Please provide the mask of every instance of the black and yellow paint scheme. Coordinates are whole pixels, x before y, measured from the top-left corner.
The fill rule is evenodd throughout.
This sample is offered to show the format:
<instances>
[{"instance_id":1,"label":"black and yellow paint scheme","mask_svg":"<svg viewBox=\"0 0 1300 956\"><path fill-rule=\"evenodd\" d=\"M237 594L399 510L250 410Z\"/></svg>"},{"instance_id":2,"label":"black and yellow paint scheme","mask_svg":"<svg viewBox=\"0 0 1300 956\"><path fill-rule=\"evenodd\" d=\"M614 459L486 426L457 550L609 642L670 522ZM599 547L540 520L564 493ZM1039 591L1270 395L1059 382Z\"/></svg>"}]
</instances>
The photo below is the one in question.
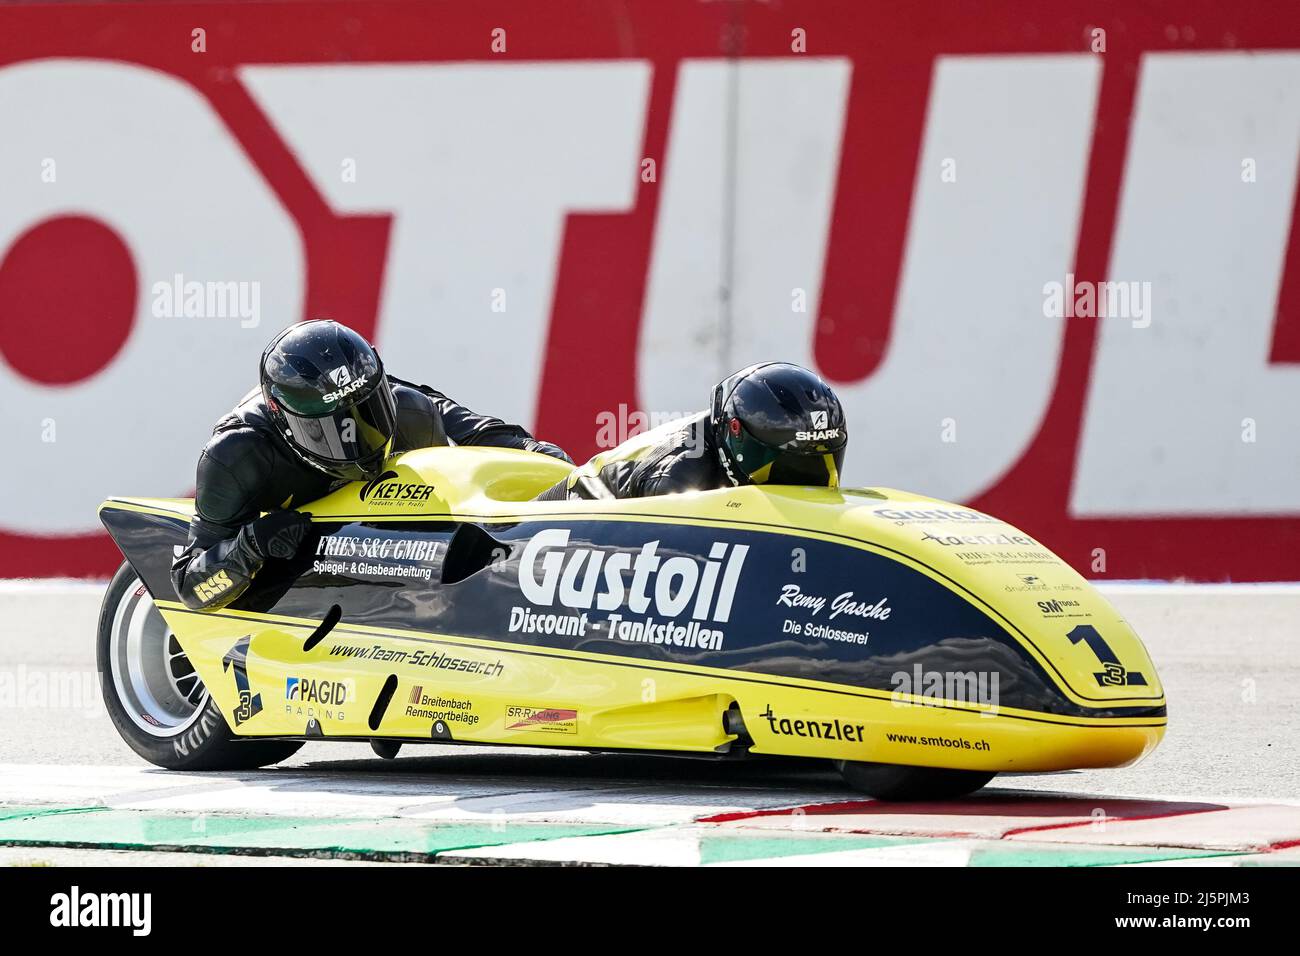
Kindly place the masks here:
<instances>
[{"instance_id":1,"label":"black and yellow paint scheme","mask_svg":"<svg viewBox=\"0 0 1300 956\"><path fill-rule=\"evenodd\" d=\"M1166 726L1165 696L1152 661L1128 623L1084 578L1032 537L990 516L937 500L887 489L747 487L641 500L535 502L528 499L565 476L569 466L540 455L498 449L442 447L394 457L377 481L347 485L308 506L318 536L310 553L292 562L269 562L246 593L225 610L188 611L171 590L167 569L192 517L189 500L113 498L101 505L101 518L148 591L237 737L414 741L811 757L845 761L990 772L1125 766L1157 746Z\"/></svg>"}]
</instances>

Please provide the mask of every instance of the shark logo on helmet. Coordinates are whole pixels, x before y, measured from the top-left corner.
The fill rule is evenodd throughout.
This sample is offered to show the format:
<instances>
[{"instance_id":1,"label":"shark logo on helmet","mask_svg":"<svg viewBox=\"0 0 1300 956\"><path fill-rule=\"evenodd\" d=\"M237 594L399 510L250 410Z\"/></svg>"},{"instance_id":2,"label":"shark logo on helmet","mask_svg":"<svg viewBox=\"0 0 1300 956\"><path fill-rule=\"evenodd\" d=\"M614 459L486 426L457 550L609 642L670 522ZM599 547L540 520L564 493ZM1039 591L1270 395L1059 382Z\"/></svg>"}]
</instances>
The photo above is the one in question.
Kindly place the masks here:
<instances>
[{"instance_id":1,"label":"shark logo on helmet","mask_svg":"<svg viewBox=\"0 0 1300 956\"><path fill-rule=\"evenodd\" d=\"M328 373L329 378L338 388L334 391L324 394L323 400L329 402L335 402L355 392L366 385L369 379L364 376L358 379L352 379L351 374L345 366L339 366Z\"/></svg>"}]
</instances>

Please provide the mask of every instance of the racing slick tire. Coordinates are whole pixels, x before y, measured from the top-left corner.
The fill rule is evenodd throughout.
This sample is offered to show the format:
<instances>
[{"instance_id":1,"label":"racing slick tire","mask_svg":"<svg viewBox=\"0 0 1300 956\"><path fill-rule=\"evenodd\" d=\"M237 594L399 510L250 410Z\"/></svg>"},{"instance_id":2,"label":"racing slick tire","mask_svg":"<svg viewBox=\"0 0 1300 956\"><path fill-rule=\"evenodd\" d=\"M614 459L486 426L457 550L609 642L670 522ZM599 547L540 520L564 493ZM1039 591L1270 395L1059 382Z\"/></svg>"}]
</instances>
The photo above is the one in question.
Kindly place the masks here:
<instances>
[{"instance_id":1,"label":"racing slick tire","mask_svg":"<svg viewBox=\"0 0 1300 956\"><path fill-rule=\"evenodd\" d=\"M109 716L124 741L139 755L156 766L174 770L201 771L253 769L275 763L294 754L303 742L241 739L234 735L139 578L128 563L123 563L111 580L102 605L97 634L97 662L103 699Z\"/></svg>"},{"instance_id":2,"label":"racing slick tire","mask_svg":"<svg viewBox=\"0 0 1300 956\"><path fill-rule=\"evenodd\" d=\"M983 787L995 776L995 772L912 766L853 761L836 761L836 766L849 786L876 799L884 801L919 801L953 799L971 794Z\"/></svg>"}]
</instances>

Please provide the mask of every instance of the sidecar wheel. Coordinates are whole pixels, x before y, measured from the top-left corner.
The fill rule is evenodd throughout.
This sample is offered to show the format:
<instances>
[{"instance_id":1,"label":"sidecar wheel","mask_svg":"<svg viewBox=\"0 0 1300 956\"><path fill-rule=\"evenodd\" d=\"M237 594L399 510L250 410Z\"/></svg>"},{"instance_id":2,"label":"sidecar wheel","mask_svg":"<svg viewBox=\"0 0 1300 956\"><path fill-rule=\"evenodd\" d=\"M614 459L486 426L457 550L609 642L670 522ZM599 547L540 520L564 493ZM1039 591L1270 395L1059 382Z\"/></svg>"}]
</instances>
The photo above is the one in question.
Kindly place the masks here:
<instances>
[{"instance_id":1,"label":"sidecar wheel","mask_svg":"<svg viewBox=\"0 0 1300 956\"><path fill-rule=\"evenodd\" d=\"M921 801L953 799L974 793L992 780L996 773L992 772L909 766L853 761L836 761L837 767L850 787L881 801Z\"/></svg>"},{"instance_id":2,"label":"sidecar wheel","mask_svg":"<svg viewBox=\"0 0 1300 956\"><path fill-rule=\"evenodd\" d=\"M288 757L301 748L301 742L247 740L235 737L134 570L125 562L111 580L102 605L97 637L97 659L102 695L110 717L123 740L141 757L162 768L176 770L244 770L270 765Z\"/></svg>"}]
</instances>

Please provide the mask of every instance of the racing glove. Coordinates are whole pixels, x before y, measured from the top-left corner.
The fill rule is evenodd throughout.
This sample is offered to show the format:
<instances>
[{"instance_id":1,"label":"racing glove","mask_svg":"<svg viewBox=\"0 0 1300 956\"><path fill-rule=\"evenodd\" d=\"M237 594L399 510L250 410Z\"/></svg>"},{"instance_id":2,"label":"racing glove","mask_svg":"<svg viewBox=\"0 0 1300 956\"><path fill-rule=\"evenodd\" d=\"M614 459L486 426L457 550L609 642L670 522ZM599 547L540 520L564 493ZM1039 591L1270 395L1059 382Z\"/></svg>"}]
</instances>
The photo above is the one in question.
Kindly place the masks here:
<instances>
[{"instance_id":1,"label":"racing glove","mask_svg":"<svg viewBox=\"0 0 1300 956\"><path fill-rule=\"evenodd\" d=\"M282 510L271 512L256 519L248 527L248 534L254 549L262 559L273 558L290 561L297 555L312 527L311 516L306 513L290 510Z\"/></svg>"},{"instance_id":2,"label":"racing glove","mask_svg":"<svg viewBox=\"0 0 1300 956\"><path fill-rule=\"evenodd\" d=\"M529 450L544 454L558 459L572 465L573 461L565 451L557 445L549 442L537 440L533 440L532 446Z\"/></svg>"}]
</instances>

